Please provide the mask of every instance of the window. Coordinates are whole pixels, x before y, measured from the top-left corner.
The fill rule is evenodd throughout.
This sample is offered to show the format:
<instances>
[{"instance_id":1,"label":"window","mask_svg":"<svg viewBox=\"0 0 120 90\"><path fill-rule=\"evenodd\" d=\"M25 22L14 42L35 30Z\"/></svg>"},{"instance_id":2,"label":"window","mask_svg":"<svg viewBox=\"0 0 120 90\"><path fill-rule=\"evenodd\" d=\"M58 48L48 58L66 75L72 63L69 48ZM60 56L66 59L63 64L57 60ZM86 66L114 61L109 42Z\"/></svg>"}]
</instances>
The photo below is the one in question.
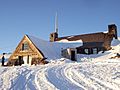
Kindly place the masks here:
<instances>
[{"instance_id":1,"label":"window","mask_svg":"<svg viewBox=\"0 0 120 90\"><path fill-rule=\"evenodd\" d=\"M97 53L97 48L93 48L93 54L97 54L98 52Z\"/></svg>"},{"instance_id":2,"label":"window","mask_svg":"<svg viewBox=\"0 0 120 90\"><path fill-rule=\"evenodd\" d=\"M85 54L89 54L89 49L84 49Z\"/></svg>"},{"instance_id":3,"label":"window","mask_svg":"<svg viewBox=\"0 0 120 90\"><path fill-rule=\"evenodd\" d=\"M28 42L27 44L26 42L22 44L22 50L28 50L29 48Z\"/></svg>"}]
</instances>

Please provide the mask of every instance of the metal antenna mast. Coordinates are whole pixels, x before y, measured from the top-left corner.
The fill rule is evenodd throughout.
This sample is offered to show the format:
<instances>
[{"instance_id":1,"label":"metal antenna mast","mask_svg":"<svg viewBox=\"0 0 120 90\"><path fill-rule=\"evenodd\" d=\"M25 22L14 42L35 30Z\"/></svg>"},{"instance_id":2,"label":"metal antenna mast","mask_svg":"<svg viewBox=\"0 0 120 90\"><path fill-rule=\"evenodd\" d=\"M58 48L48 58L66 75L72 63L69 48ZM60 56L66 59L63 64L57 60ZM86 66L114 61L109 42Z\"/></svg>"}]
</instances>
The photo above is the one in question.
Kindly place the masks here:
<instances>
[{"instance_id":1,"label":"metal antenna mast","mask_svg":"<svg viewBox=\"0 0 120 90\"><path fill-rule=\"evenodd\" d=\"M55 22L55 32L58 33L58 18L57 13L56 11Z\"/></svg>"}]
</instances>

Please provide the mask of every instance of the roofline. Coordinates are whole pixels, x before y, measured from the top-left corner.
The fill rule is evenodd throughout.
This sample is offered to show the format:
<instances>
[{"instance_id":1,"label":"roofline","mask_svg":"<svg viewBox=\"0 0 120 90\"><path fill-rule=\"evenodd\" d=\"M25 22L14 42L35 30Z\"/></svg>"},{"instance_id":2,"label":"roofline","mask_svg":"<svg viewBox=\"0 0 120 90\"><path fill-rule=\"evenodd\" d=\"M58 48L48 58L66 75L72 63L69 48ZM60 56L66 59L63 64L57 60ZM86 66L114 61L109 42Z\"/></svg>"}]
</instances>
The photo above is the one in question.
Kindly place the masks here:
<instances>
[{"instance_id":1,"label":"roofline","mask_svg":"<svg viewBox=\"0 0 120 90\"><path fill-rule=\"evenodd\" d=\"M98 33L93 33L83 34L77 35L73 35L62 37L58 37L58 39L60 39L70 37L74 37L87 35L99 34L101 34L99 33L104 34L103 32L96 32Z\"/></svg>"},{"instance_id":2,"label":"roofline","mask_svg":"<svg viewBox=\"0 0 120 90\"><path fill-rule=\"evenodd\" d=\"M27 37L32 43L35 47L41 54L44 58L45 58L45 57L41 50L40 51L37 47L29 37L30 36L26 34L25 36L27 36Z\"/></svg>"}]
</instances>

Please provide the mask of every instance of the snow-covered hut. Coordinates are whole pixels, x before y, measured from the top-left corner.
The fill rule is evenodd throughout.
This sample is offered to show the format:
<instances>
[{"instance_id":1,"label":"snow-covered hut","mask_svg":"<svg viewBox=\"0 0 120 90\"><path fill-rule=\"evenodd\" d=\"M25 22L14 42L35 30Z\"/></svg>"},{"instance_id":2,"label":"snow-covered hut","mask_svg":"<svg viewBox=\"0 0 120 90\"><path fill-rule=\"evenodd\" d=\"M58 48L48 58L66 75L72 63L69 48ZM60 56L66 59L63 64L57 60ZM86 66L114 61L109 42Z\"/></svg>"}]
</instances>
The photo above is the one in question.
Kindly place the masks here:
<instances>
[{"instance_id":1,"label":"snow-covered hut","mask_svg":"<svg viewBox=\"0 0 120 90\"><path fill-rule=\"evenodd\" d=\"M62 51L66 49L73 48L75 49L76 47L81 46L82 42L76 43L68 43L52 42L46 41L33 36L27 35L25 35L18 45L13 53L10 57L8 63L10 65L15 65L30 64L30 65L33 64L46 63L44 62L46 58L47 60L54 59L58 59L64 56L65 57L67 57L62 54ZM73 49L69 49L71 50L72 53L73 51ZM71 55L70 53L69 55Z\"/></svg>"}]
</instances>

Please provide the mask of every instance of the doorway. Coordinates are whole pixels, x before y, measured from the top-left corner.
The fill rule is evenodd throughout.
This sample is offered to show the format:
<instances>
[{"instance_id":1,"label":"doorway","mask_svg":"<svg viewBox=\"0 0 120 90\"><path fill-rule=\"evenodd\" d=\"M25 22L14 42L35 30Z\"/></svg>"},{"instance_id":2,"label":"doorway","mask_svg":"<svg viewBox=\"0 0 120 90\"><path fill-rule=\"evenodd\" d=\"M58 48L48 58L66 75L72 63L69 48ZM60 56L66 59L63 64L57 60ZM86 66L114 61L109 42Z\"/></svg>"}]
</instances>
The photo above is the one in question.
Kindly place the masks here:
<instances>
[{"instance_id":1,"label":"doorway","mask_svg":"<svg viewBox=\"0 0 120 90\"><path fill-rule=\"evenodd\" d=\"M23 59L25 65L31 65L32 57L28 55L29 56L24 56Z\"/></svg>"},{"instance_id":2,"label":"doorway","mask_svg":"<svg viewBox=\"0 0 120 90\"><path fill-rule=\"evenodd\" d=\"M75 52L76 51L71 51L71 60L76 61Z\"/></svg>"},{"instance_id":3,"label":"doorway","mask_svg":"<svg viewBox=\"0 0 120 90\"><path fill-rule=\"evenodd\" d=\"M24 64L23 57L24 56L19 56L18 59L18 65L20 65Z\"/></svg>"}]
</instances>

